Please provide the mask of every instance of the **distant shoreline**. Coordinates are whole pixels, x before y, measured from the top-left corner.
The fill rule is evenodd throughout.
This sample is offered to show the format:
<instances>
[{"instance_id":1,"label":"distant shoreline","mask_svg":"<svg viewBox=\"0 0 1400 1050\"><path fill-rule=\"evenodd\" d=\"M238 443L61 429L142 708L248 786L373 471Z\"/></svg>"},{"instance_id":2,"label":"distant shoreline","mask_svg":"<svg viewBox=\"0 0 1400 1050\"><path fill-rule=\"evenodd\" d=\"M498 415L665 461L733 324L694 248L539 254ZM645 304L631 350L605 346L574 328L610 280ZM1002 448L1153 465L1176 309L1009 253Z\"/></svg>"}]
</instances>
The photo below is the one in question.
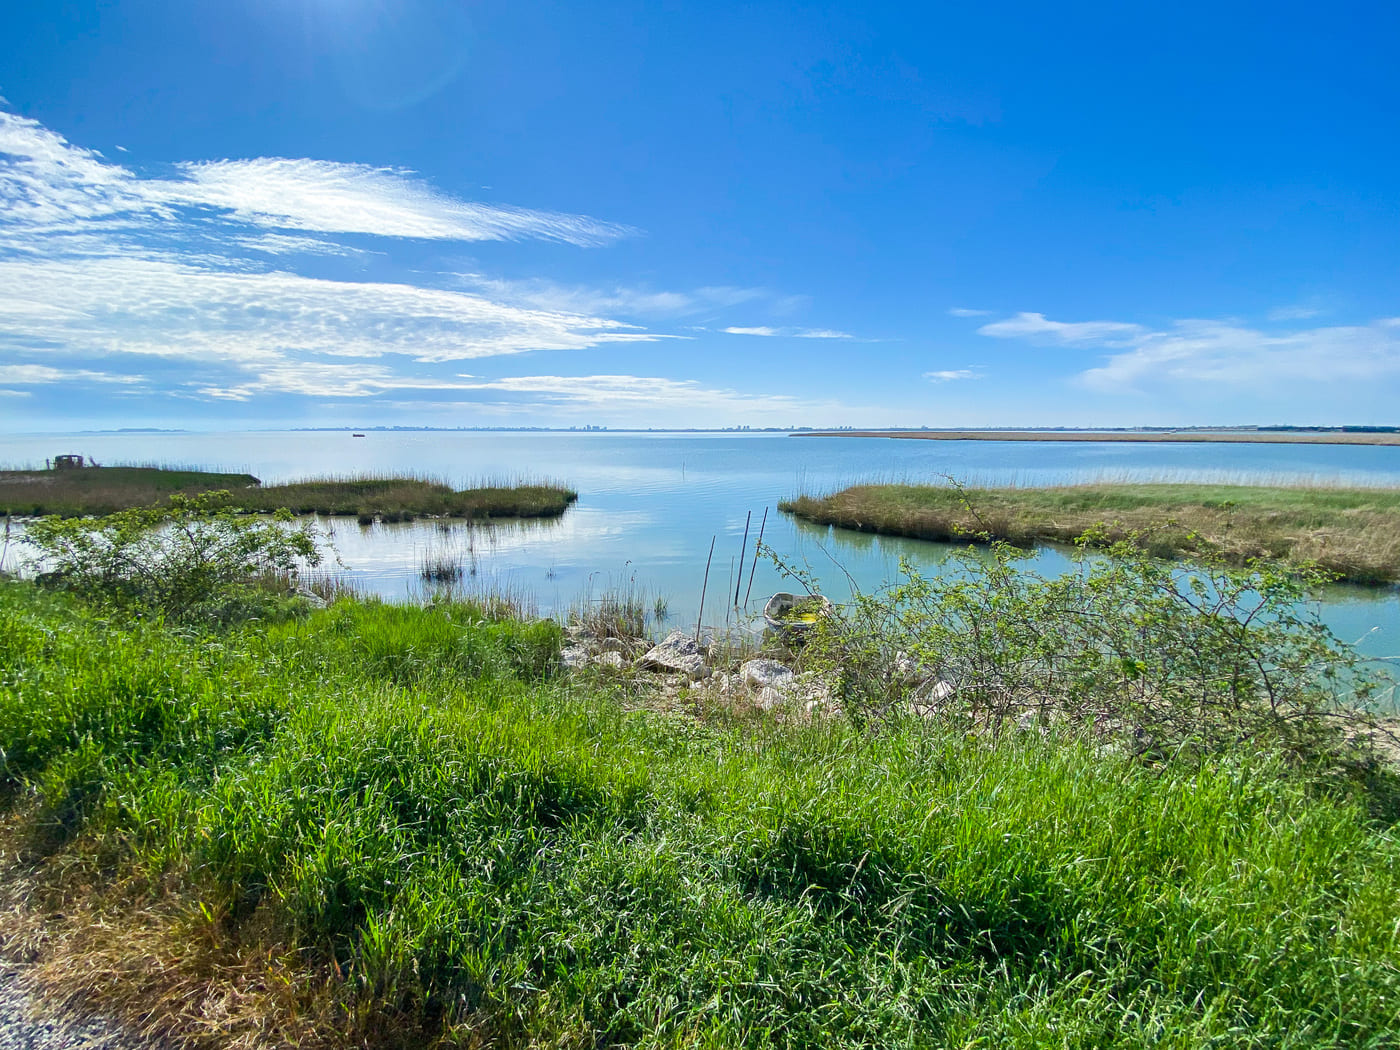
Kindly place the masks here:
<instances>
[{"instance_id":1,"label":"distant shoreline","mask_svg":"<svg viewBox=\"0 0 1400 1050\"><path fill-rule=\"evenodd\" d=\"M1400 445L1400 432L1317 431L1028 431L1024 430L900 431L870 431L805 431L792 433L793 437L844 437L937 440L1026 441L1248 443L1366 445L1387 446Z\"/></svg>"}]
</instances>

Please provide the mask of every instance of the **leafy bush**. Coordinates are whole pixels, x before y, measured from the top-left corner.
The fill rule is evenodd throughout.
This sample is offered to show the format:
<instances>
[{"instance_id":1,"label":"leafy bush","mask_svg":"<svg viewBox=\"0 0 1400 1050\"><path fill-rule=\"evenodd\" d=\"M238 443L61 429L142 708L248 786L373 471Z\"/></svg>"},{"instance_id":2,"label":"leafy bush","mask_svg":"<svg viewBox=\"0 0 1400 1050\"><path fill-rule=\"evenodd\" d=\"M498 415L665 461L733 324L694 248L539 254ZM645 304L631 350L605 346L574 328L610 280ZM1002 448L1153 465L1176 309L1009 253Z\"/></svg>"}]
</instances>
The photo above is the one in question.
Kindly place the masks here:
<instances>
[{"instance_id":1,"label":"leafy bush","mask_svg":"<svg viewBox=\"0 0 1400 1050\"><path fill-rule=\"evenodd\" d=\"M930 580L905 562L901 581L873 594L858 594L843 616L824 619L807 645L806 660L837 680L846 709L859 716L878 714L912 697L995 734L1014 724L1067 725L1119 736L1145 752L1217 752L1242 744L1309 757L1341 754L1348 739L1364 738L1381 727L1361 712L1382 684L1353 651L1334 637L1305 598L1320 575L1256 562L1243 570L1210 561L1190 569L1155 560L1132 540L1110 546L1107 557L1080 556L1075 570L1049 580L1025 568L1024 553L1002 544L956 552L952 571Z\"/></svg>"},{"instance_id":2,"label":"leafy bush","mask_svg":"<svg viewBox=\"0 0 1400 1050\"><path fill-rule=\"evenodd\" d=\"M73 591L87 598L157 610L176 618L211 615L216 619L239 619L266 609L267 597L256 592L258 578L272 576L295 582L300 568L321 563L320 537L311 523L294 525L288 511L261 518L243 516L230 508L227 491L188 496L172 495L168 505L128 509L97 518L67 519L51 516L29 523L23 542L34 552L31 562L42 584Z\"/></svg>"}]
</instances>

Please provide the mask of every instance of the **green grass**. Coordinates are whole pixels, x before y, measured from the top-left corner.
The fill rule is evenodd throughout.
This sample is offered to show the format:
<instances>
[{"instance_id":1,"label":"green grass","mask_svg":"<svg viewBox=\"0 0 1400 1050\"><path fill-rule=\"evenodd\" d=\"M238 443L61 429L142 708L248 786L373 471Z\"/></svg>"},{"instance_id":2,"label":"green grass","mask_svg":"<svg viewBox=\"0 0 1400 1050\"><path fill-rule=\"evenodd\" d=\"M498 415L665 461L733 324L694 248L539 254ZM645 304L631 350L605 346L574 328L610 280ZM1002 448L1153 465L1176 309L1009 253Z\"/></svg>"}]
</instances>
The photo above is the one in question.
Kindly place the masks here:
<instances>
[{"instance_id":1,"label":"green grass","mask_svg":"<svg viewBox=\"0 0 1400 1050\"><path fill-rule=\"evenodd\" d=\"M286 508L297 514L356 515L369 520L401 521L429 515L481 519L508 517L549 517L561 515L578 497L574 491L552 483L498 483L457 490L445 484L422 478L388 476L312 479L265 487L252 475L147 467L114 466L54 471L0 471L0 514L28 515L57 514L64 516L98 515L132 507L158 505L177 493L186 495L224 489L231 491L233 504L255 513Z\"/></svg>"},{"instance_id":2,"label":"green grass","mask_svg":"<svg viewBox=\"0 0 1400 1050\"><path fill-rule=\"evenodd\" d=\"M890 722L876 735L839 723L805 726L628 711L605 691L552 676L557 626L491 620L469 606L402 607L344 602L302 621L210 634L179 633L154 622L104 618L22 584L0 584L0 738L13 821L49 831L44 872L51 882L87 870L99 908L107 886L129 887L100 914L114 937L139 914L171 914L168 952L123 968L194 966L210 943L242 945L246 959L292 954L306 970L287 988L328 987L340 1010L321 1036L380 1045L614 1046L1377 1047L1392 1046L1400 1002L1400 840L1357 799L1289 774L1264 754L1152 767L1069 741L1014 734L996 746L923 723ZM239 981L245 1010L259 973L211 976Z\"/></svg>"},{"instance_id":3,"label":"green grass","mask_svg":"<svg viewBox=\"0 0 1400 1050\"><path fill-rule=\"evenodd\" d=\"M781 509L812 522L865 531L939 541L966 541L976 533L1026 546L1039 542L1070 542L1097 524L1105 524L1104 543L1121 539L1132 531L1145 530L1143 542L1155 555L1170 556L1215 552L1237 565L1258 557L1293 563L1314 562L1346 581L1382 584L1400 579L1400 489L1183 484L1102 483L1046 488L969 488L896 484L857 485L826 496L802 495L780 504Z\"/></svg>"}]
</instances>

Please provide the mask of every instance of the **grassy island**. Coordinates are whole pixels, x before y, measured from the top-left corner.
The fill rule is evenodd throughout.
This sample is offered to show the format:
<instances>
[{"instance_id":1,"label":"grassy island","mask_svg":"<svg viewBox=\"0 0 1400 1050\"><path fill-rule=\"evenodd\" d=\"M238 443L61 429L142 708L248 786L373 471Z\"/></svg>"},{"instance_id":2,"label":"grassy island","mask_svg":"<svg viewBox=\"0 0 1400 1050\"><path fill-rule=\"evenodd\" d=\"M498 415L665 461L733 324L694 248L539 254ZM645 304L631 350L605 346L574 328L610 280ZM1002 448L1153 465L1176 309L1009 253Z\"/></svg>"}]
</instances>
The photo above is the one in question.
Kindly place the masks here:
<instances>
[{"instance_id":1,"label":"grassy island","mask_svg":"<svg viewBox=\"0 0 1400 1050\"><path fill-rule=\"evenodd\" d=\"M1400 580L1400 491L1365 488L1246 486L1241 485L1100 483L1046 488L972 488L894 484L857 485L826 496L802 495L780 504L780 509L814 523L870 532L930 540L964 542L979 535L1028 547L1038 542L1070 542L1101 523L1106 544L1140 531L1140 543L1157 556L1186 556L1212 551L1237 564L1260 557L1298 564L1311 561L1347 582L1384 583Z\"/></svg>"},{"instance_id":2,"label":"grassy island","mask_svg":"<svg viewBox=\"0 0 1400 1050\"><path fill-rule=\"evenodd\" d=\"M576 492L554 484L491 484L458 491L440 482L410 477L358 477L315 479L265 486L251 474L223 473L153 467L113 466L37 471L0 471L0 514L77 516L106 514L135 507L156 506L169 501L170 496L229 490L234 505L249 512L269 512L285 508L295 514L350 515L394 521L433 516L479 519L505 517L549 517L561 515L577 498Z\"/></svg>"}]
</instances>

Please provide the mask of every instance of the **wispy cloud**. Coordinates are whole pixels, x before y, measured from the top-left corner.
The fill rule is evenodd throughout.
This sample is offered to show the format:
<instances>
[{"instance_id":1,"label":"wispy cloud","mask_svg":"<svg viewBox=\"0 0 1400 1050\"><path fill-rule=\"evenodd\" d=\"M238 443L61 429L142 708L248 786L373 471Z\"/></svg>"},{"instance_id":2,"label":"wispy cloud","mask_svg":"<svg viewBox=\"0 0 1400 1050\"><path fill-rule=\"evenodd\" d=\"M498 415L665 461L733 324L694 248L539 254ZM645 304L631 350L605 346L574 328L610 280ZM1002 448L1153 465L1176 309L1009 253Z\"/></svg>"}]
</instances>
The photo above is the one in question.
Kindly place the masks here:
<instances>
[{"instance_id":1,"label":"wispy cloud","mask_svg":"<svg viewBox=\"0 0 1400 1050\"><path fill-rule=\"evenodd\" d=\"M551 311L614 314L623 316L664 318L681 317L718 309L725 309L759 300L777 300L766 289L725 286L702 287L686 291L673 291L615 285L599 287L561 284L543 279L508 280L472 273L456 275L466 287L501 301Z\"/></svg>"},{"instance_id":2,"label":"wispy cloud","mask_svg":"<svg viewBox=\"0 0 1400 1050\"><path fill-rule=\"evenodd\" d=\"M949 315L960 318L970 318L990 315L993 312L989 310L955 307L948 310Z\"/></svg>"},{"instance_id":3,"label":"wispy cloud","mask_svg":"<svg viewBox=\"0 0 1400 1050\"><path fill-rule=\"evenodd\" d=\"M0 174L0 199L6 204L6 221L31 230L71 228L71 224L123 219L129 224L152 218L196 221L204 210L250 226L313 232L461 241L541 239L586 246L601 245L636 232L631 228L578 215L462 201L437 191L405 170L307 159L271 158L177 163L180 178L138 177L131 169L105 161L97 152L80 148L33 120L0 111L0 153L9 157Z\"/></svg>"},{"instance_id":4,"label":"wispy cloud","mask_svg":"<svg viewBox=\"0 0 1400 1050\"><path fill-rule=\"evenodd\" d=\"M267 158L173 163L157 174L113 162L32 120L0 110L0 391L4 397L45 399L66 386L102 385L104 402L130 393L236 405L288 397L377 405L426 403L432 398L463 405L499 404L501 411L619 412L663 426L680 420L783 423L846 410L839 404L720 388L676 378L625 375L529 376L489 380L444 372L451 363L537 351L580 351L602 346L680 338L643 327L654 319L695 317L756 303L777 316L797 302L763 289L715 285L672 291L620 285L586 286L408 269L394 259L413 242L541 241L586 248L636 234L630 227L585 216L461 200L440 191L407 170L309 159ZM827 329L784 327L732 331L813 339L850 339L850 334Z\"/></svg>"},{"instance_id":5,"label":"wispy cloud","mask_svg":"<svg viewBox=\"0 0 1400 1050\"><path fill-rule=\"evenodd\" d=\"M960 369L958 370L950 370L932 371L923 373L923 378L932 382L944 382L979 379L983 378L982 374L969 369Z\"/></svg>"},{"instance_id":6,"label":"wispy cloud","mask_svg":"<svg viewBox=\"0 0 1400 1050\"><path fill-rule=\"evenodd\" d=\"M1011 319L982 326L978 332L988 336L1112 351L1101 365L1083 371L1076 377L1082 386L1106 393L1142 392L1170 384L1257 390L1310 384L1315 387L1371 381L1400 375L1400 320L1385 317L1368 324L1304 328L1288 332L1266 332L1229 320L1185 319L1173 322L1168 328L1155 330L1137 324L1109 321L1055 322L1037 313L1022 313Z\"/></svg>"},{"instance_id":7,"label":"wispy cloud","mask_svg":"<svg viewBox=\"0 0 1400 1050\"><path fill-rule=\"evenodd\" d=\"M1144 334L1131 350L1111 356L1104 365L1085 371L1079 378L1085 386L1106 392L1143 391L1164 383L1207 384L1255 390L1309 384L1318 388L1340 383L1352 384L1400 375L1400 330L1379 321L1370 325L1321 327L1280 334L1270 334L1226 322L1206 320L1185 320L1177 322L1169 330Z\"/></svg>"},{"instance_id":8,"label":"wispy cloud","mask_svg":"<svg viewBox=\"0 0 1400 1050\"><path fill-rule=\"evenodd\" d=\"M245 401L265 392L367 396L393 389L442 388L423 365L540 350L581 350L605 344L666 338L589 310L534 307L465 291L383 280L332 280L294 272L299 257L366 255L364 247L345 243L344 235L466 241L530 238L579 245L597 245L632 232L626 227L579 216L459 201L400 170L316 161L270 159L177 164L175 177L146 177L78 146L33 120L0 111L0 351L10 357L0 379L11 386L63 383L136 383L156 368L168 393ZM335 358L379 359L373 368L328 363ZM56 368L54 358L79 361L87 367ZM181 363L178 369L151 364L152 358Z\"/></svg>"},{"instance_id":9,"label":"wispy cloud","mask_svg":"<svg viewBox=\"0 0 1400 1050\"><path fill-rule=\"evenodd\" d=\"M26 385L55 383L92 382L130 384L142 382L142 378L138 376L113 374L85 369L61 369L43 365L26 364L22 365L0 365L0 383Z\"/></svg>"},{"instance_id":10,"label":"wispy cloud","mask_svg":"<svg viewBox=\"0 0 1400 1050\"><path fill-rule=\"evenodd\" d=\"M283 272L253 273L217 272L156 260L112 258L69 260L0 259L0 345L32 353L49 350L91 355L136 354L244 363L275 363L310 354L366 358L398 353L418 362L460 360L537 350L580 350L606 343L653 340L660 337L604 318L525 309L462 293L402 284L332 281Z\"/></svg>"},{"instance_id":11,"label":"wispy cloud","mask_svg":"<svg viewBox=\"0 0 1400 1050\"><path fill-rule=\"evenodd\" d=\"M979 334L997 338L1012 338L1074 346L1093 345L1129 345L1146 331L1141 325L1111 321L1061 322L1048 320L1042 313L1022 312L1009 319L985 324L977 330Z\"/></svg>"},{"instance_id":12,"label":"wispy cloud","mask_svg":"<svg viewBox=\"0 0 1400 1050\"><path fill-rule=\"evenodd\" d=\"M727 334L766 337L779 337L817 339L852 339L855 337L849 333L830 329L815 329L784 327L756 326L751 327L731 326L721 330Z\"/></svg>"}]
</instances>

